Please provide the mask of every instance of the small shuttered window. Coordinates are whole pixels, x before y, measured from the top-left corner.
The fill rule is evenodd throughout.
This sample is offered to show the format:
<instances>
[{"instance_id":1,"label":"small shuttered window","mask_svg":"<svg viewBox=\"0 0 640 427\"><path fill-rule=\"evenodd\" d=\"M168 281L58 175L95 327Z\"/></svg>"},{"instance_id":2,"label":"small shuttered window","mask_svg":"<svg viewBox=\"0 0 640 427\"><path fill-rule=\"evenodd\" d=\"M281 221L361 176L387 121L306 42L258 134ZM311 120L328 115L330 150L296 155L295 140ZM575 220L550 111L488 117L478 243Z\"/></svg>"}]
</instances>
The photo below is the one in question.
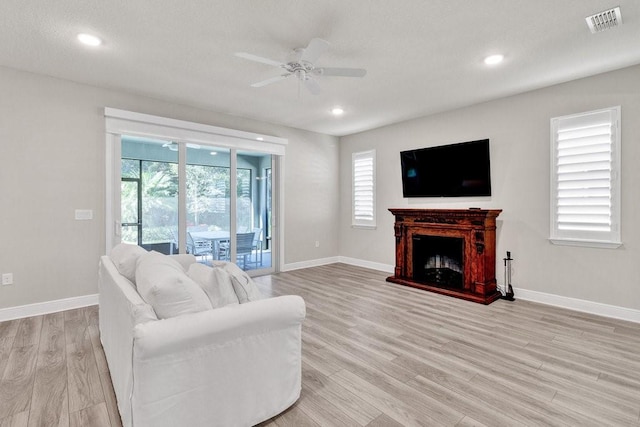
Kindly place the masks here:
<instances>
[{"instance_id":1,"label":"small shuttered window","mask_svg":"<svg viewBox=\"0 0 640 427\"><path fill-rule=\"evenodd\" d=\"M551 119L552 158L551 185L551 239L554 243L606 247L618 247L620 243L620 107L611 108Z\"/></svg>"},{"instance_id":2,"label":"small shuttered window","mask_svg":"<svg viewBox=\"0 0 640 427\"><path fill-rule=\"evenodd\" d=\"M376 208L375 201L376 191L375 180L376 154L374 149L369 151L352 153L352 226L375 227L376 223Z\"/></svg>"}]
</instances>

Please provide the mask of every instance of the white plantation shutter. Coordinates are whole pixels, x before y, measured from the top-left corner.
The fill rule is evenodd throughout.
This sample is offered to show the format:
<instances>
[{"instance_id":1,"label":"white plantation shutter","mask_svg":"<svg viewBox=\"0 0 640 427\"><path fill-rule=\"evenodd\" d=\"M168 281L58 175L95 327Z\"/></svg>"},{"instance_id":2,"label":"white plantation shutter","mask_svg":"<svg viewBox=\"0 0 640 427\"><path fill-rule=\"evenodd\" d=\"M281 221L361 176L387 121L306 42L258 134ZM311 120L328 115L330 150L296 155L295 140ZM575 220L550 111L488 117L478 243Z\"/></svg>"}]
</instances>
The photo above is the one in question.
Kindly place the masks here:
<instances>
[{"instance_id":1,"label":"white plantation shutter","mask_svg":"<svg viewBox=\"0 0 640 427\"><path fill-rule=\"evenodd\" d=\"M552 223L551 238L554 243L578 244L611 247L620 246L619 214L620 200L619 182L620 148L619 119L620 107L613 108L551 119L552 139L552 168L551 187Z\"/></svg>"},{"instance_id":2,"label":"white plantation shutter","mask_svg":"<svg viewBox=\"0 0 640 427\"><path fill-rule=\"evenodd\" d=\"M352 214L352 224L355 226L375 227L376 223L375 210L376 212L375 199L376 192L375 185L375 149L370 151L360 152L352 154L352 201L353 205Z\"/></svg>"}]
</instances>

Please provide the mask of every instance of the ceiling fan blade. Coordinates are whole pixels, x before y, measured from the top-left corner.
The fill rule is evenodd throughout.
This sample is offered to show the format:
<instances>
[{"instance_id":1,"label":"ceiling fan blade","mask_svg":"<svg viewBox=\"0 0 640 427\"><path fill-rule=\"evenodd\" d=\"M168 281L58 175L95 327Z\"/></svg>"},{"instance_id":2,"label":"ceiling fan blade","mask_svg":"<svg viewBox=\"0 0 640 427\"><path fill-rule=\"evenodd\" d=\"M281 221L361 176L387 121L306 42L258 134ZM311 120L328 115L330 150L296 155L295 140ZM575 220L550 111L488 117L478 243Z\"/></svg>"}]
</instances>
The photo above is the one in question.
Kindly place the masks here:
<instances>
[{"instance_id":1,"label":"ceiling fan blade","mask_svg":"<svg viewBox=\"0 0 640 427\"><path fill-rule=\"evenodd\" d=\"M273 66L280 67L284 66L284 64L280 62L266 58L251 54L243 52L237 52L236 51L235 56L249 60L262 63Z\"/></svg>"},{"instance_id":2,"label":"ceiling fan blade","mask_svg":"<svg viewBox=\"0 0 640 427\"><path fill-rule=\"evenodd\" d=\"M323 91L317 81L309 76L305 76L307 77L302 81L307 88L312 94L317 95L319 94Z\"/></svg>"},{"instance_id":3,"label":"ceiling fan blade","mask_svg":"<svg viewBox=\"0 0 640 427\"><path fill-rule=\"evenodd\" d=\"M300 60L308 62L313 63L319 58L321 54L325 52L330 46L328 42L322 39L314 38L310 42L306 48L305 48Z\"/></svg>"},{"instance_id":4,"label":"ceiling fan blade","mask_svg":"<svg viewBox=\"0 0 640 427\"><path fill-rule=\"evenodd\" d=\"M290 72L289 74L285 74L268 79L258 82L251 84L251 87L261 87L280 81L285 79L291 75Z\"/></svg>"},{"instance_id":5,"label":"ceiling fan blade","mask_svg":"<svg viewBox=\"0 0 640 427\"><path fill-rule=\"evenodd\" d=\"M353 68L335 68L324 67L320 68L315 68L312 73L322 76L330 76L353 77L364 77L367 71L365 69Z\"/></svg>"}]
</instances>

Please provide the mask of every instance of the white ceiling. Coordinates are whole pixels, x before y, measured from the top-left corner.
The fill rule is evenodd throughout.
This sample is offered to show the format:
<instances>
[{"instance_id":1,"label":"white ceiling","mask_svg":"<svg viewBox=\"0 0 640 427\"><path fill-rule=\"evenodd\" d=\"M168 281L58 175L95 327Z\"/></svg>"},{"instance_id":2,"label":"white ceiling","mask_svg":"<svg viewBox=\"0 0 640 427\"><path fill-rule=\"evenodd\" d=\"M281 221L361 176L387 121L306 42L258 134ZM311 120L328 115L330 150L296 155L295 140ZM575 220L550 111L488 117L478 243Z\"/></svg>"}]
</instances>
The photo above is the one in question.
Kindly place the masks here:
<instances>
[{"instance_id":1,"label":"white ceiling","mask_svg":"<svg viewBox=\"0 0 640 427\"><path fill-rule=\"evenodd\" d=\"M543 87L640 63L640 0L158 0L0 0L0 65L108 88L117 89L183 104L338 136ZM323 94L314 97L292 78L261 88L251 88L249 84L279 75L279 69L233 56L235 52L246 52L283 61L291 49L305 46L315 36L331 42L330 50L321 56L316 66L367 68L365 78L322 77ZM609 31L591 35L584 17L620 5L624 24ZM90 32L104 39L103 47L85 48L74 39L79 32ZM482 63L486 54L503 53L506 61L491 69ZM328 110L339 104L347 111L342 117L332 117Z\"/></svg>"}]
</instances>

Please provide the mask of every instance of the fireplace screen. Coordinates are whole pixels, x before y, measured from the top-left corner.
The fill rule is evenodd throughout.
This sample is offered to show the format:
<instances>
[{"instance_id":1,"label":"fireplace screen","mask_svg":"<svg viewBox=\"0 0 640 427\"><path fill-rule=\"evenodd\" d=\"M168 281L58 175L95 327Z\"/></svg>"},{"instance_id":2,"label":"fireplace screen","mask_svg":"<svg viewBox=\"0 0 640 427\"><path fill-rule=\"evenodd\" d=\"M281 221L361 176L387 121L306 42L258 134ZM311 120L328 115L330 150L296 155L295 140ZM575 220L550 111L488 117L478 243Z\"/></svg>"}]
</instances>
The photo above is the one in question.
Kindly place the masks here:
<instances>
[{"instance_id":1,"label":"fireplace screen","mask_svg":"<svg viewBox=\"0 0 640 427\"><path fill-rule=\"evenodd\" d=\"M464 275L463 264L463 247L464 239L460 238L420 235L413 235L413 280L419 282L442 287L458 289L462 289L464 285L463 280Z\"/></svg>"}]
</instances>

